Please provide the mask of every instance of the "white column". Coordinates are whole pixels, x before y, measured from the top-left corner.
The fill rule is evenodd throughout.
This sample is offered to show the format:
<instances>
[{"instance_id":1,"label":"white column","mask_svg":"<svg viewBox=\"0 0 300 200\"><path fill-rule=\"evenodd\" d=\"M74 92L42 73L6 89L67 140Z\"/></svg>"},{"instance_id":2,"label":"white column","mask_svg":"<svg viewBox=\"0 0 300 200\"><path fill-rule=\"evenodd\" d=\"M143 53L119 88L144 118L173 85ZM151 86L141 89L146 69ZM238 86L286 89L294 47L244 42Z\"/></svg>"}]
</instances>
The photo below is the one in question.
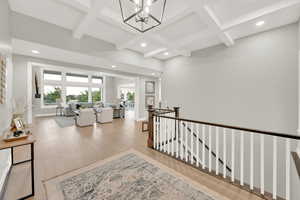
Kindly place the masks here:
<instances>
[{"instance_id":1,"label":"white column","mask_svg":"<svg viewBox=\"0 0 300 200\"><path fill-rule=\"evenodd\" d=\"M300 40L298 43L298 129L297 131L299 136L300 134ZM300 156L300 141L298 141L297 151L299 158ZM299 20L298 32L298 36L300 36L300 22Z\"/></svg>"},{"instance_id":2,"label":"white column","mask_svg":"<svg viewBox=\"0 0 300 200\"><path fill-rule=\"evenodd\" d=\"M139 117L140 107L139 109L140 105L140 89L141 85L140 82L140 78L138 77L136 78L135 79L135 103L134 110L135 116L135 120L139 120L140 116Z\"/></svg>"}]
</instances>

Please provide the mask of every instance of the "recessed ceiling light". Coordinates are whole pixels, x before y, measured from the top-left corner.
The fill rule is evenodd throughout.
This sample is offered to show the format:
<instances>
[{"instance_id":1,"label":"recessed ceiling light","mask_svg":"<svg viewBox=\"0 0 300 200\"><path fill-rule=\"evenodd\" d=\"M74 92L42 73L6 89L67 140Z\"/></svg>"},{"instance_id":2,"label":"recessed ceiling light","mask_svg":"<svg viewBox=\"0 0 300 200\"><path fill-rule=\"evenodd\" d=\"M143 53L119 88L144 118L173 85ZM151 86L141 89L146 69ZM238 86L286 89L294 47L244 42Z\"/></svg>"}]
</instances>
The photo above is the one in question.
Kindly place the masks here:
<instances>
[{"instance_id":1,"label":"recessed ceiling light","mask_svg":"<svg viewBox=\"0 0 300 200\"><path fill-rule=\"evenodd\" d=\"M32 50L31 52L35 54L40 54L40 52L36 50Z\"/></svg>"},{"instance_id":2,"label":"recessed ceiling light","mask_svg":"<svg viewBox=\"0 0 300 200\"><path fill-rule=\"evenodd\" d=\"M256 26L261 26L265 24L265 22L263 21L258 21L256 24Z\"/></svg>"},{"instance_id":3,"label":"recessed ceiling light","mask_svg":"<svg viewBox=\"0 0 300 200\"><path fill-rule=\"evenodd\" d=\"M113 68L116 68L116 66L114 65L110 66Z\"/></svg>"},{"instance_id":4,"label":"recessed ceiling light","mask_svg":"<svg viewBox=\"0 0 300 200\"><path fill-rule=\"evenodd\" d=\"M150 74L154 76L155 74L156 73L152 73Z\"/></svg>"},{"instance_id":5,"label":"recessed ceiling light","mask_svg":"<svg viewBox=\"0 0 300 200\"><path fill-rule=\"evenodd\" d=\"M146 47L147 45L148 44L144 42L140 44L142 48L143 47Z\"/></svg>"},{"instance_id":6,"label":"recessed ceiling light","mask_svg":"<svg viewBox=\"0 0 300 200\"><path fill-rule=\"evenodd\" d=\"M169 55L169 52L165 52L164 55L167 56Z\"/></svg>"}]
</instances>

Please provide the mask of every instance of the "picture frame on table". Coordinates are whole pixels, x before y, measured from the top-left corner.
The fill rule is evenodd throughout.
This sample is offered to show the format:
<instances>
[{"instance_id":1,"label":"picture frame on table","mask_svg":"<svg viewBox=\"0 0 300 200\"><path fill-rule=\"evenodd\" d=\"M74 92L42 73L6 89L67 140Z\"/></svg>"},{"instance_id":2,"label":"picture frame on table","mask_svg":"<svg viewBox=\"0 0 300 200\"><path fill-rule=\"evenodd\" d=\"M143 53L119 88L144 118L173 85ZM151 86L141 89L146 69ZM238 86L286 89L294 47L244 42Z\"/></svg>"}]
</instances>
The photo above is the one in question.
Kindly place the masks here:
<instances>
[{"instance_id":1,"label":"picture frame on table","mask_svg":"<svg viewBox=\"0 0 300 200\"><path fill-rule=\"evenodd\" d=\"M145 93L148 94L154 94L155 92L155 82L153 81L146 81L145 84Z\"/></svg>"},{"instance_id":2,"label":"picture frame on table","mask_svg":"<svg viewBox=\"0 0 300 200\"><path fill-rule=\"evenodd\" d=\"M25 129L25 125L22 119L20 118L15 118L13 121L15 126L18 131L21 131Z\"/></svg>"}]
</instances>

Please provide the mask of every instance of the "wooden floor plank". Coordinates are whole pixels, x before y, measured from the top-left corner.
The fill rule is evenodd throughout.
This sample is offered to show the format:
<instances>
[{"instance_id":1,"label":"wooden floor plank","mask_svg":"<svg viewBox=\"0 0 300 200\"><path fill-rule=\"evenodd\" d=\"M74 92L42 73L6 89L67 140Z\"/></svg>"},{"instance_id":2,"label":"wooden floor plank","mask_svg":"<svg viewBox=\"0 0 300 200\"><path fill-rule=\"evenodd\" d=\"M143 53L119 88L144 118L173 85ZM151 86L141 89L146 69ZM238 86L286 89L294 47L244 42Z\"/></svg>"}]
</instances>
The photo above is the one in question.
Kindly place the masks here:
<instances>
[{"instance_id":1,"label":"wooden floor plank","mask_svg":"<svg viewBox=\"0 0 300 200\"><path fill-rule=\"evenodd\" d=\"M262 199L257 196L214 177L197 170L160 153L146 147L147 139L147 133L141 133L141 124L136 122L132 118L122 119L116 119L112 124L97 124L92 127L80 128L74 127L60 128L56 123L53 118L39 118L34 120L33 129L34 135L36 139L35 150L35 166L36 172L35 176L36 186L36 196L31 200L46 200L46 195L43 186L42 181L73 170L86 166L97 161L102 160L111 156L133 148L143 153L199 183L230 199L241 200L257 200ZM8 188L5 196L5 200L14 200L16 196L28 192L28 188L22 186L22 184L29 184L23 182L31 175L26 172L26 167L23 169L13 170L8 183ZM25 149L15 151L16 154L27 153Z\"/></svg>"}]
</instances>

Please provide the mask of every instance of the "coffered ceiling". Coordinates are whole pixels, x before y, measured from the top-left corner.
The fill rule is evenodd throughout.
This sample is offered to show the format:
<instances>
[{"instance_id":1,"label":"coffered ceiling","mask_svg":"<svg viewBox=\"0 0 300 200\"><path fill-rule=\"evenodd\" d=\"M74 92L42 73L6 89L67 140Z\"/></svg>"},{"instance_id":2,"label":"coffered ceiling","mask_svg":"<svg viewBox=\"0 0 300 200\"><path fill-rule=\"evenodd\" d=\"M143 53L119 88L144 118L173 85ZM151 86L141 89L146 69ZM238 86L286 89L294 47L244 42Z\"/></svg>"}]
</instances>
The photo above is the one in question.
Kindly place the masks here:
<instances>
[{"instance_id":1,"label":"coffered ceiling","mask_svg":"<svg viewBox=\"0 0 300 200\"><path fill-rule=\"evenodd\" d=\"M129 49L142 53L146 57L152 57L160 59L167 59L178 55L189 56L193 51L218 44L223 44L229 47L235 44L235 40L239 38L288 24L298 21L300 14L300 0L167 0L165 16L162 25L145 33L140 33L122 23L118 0L10 0L10 6L12 10L65 28L72 30L74 38L80 39L86 35L92 36L109 42L115 44L118 49ZM141 43L147 44L142 48ZM260 26L256 25L260 21Z\"/></svg>"}]
</instances>

